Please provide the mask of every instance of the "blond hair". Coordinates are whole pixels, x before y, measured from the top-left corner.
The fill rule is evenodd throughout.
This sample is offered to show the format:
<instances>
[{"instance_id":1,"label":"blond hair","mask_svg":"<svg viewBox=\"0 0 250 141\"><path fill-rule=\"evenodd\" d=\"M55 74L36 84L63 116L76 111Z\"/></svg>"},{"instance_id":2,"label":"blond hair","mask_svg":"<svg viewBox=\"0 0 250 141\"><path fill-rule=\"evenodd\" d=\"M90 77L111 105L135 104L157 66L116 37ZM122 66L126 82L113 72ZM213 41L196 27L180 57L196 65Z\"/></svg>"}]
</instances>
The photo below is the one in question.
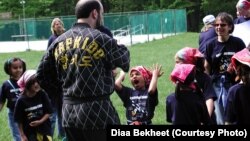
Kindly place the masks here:
<instances>
[{"instance_id":1,"label":"blond hair","mask_svg":"<svg viewBox=\"0 0 250 141\"><path fill-rule=\"evenodd\" d=\"M63 33L65 31L64 24L61 19L57 18L54 18L51 23L51 31L53 35L59 35ZM60 33L56 33L56 31L54 29L55 23L57 22L61 23L62 27L62 31Z\"/></svg>"}]
</instances>

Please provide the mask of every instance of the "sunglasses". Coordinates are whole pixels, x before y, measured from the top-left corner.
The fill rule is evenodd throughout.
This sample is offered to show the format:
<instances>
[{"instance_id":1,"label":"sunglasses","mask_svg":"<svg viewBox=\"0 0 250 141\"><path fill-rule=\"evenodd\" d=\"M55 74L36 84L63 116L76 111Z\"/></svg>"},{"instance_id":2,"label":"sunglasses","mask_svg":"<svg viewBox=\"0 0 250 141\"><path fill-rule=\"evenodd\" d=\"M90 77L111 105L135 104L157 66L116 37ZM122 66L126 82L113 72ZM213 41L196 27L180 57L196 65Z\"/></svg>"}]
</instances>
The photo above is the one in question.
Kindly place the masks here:
<instances>
[{"instance_id":1,"label":"sunglasses","mask_svg":"<svg viewBox=\"0 0 250 141\"><path fill-rule=\"evenodd\" d=\"M222 26L220 27L224 27L228 25L226 24L214 24L215 27Z\"/></svg>"}]
</instances>

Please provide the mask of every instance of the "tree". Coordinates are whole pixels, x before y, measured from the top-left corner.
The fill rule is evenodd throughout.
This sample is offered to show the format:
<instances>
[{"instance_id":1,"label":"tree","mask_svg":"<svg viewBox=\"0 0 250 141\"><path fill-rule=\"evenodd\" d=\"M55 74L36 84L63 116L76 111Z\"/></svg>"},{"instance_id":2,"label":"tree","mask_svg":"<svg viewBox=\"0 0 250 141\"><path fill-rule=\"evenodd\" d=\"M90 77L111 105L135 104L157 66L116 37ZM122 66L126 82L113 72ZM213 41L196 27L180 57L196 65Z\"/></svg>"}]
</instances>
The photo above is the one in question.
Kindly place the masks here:
<instances>
[{"instance_id":1,"label":"tree","mask_svg":"<svg viewBox=\"0 0 250 141\"><path fill-rule=\"evenodd\" d=\"M17 13L22 13L22 6L19 2L7 0L1 0L0 9L1 11L0 12L11 12L12 14L12 16L16 14ZM15 16L13 17L17 17L19 16Z\"/></svg>"},{"instance_id":2,"label":"tree","mask_svg":"<svg viewBox=\"0 0 250 141\"><path fill-rule=\"evenodd\" d=\"M187 11L187 23L188 31L196 31L196 33L199 29L199 20L197 20L197 17L200 17L200 10L201 0L188 0L184 1L180 0L175 0L174 3L169 6L170 9L174 9L173 8L177 9L181 8L182 9L186 9Z\"/></svg>"},{"instance_id":3,"label":"tree","mask_svg":"<svg viewBox=\"0 0 250 141\"><path fill-rule=\"evenodd\" d=\"M120 12L139 11L159 10L164 9L179 9L179 8L187 10L188 27L188 31L199 31L199 28L202 23L202 19L205 15L209 14L213 14L215 16L220 12L227 12L236 17L236 11L235 6L238 1L232 0L219 0L221 1L215 0L180 0L101 0L104 6L105 12L108 13ZM75 4L76 4L78 0L26 0L25 6L25 10L26 18L34 17L38 18L39 17L63 16L68 15L74 15ZM20 0L1 0L0 7L0 12L11 12L14 19L22 17L22 5L20 4Z\"/></svg>"},{"instance_id":4,"label":"tree","mask_svg":"<svg viewBox=\"0 0 250 141\"><path fill-rule=\"evenodd\" d=\"M236 9L235 7L237 3L237 1L233 0L219 0L221 1L215 0L202 0L201 7L201 11L203 11L204 16L208 14L213 14L215 16L220 12L226 12L232 14L235 18L236 14Z\"/></svg>"},{"instance_id":5,"label":"tree","mask_svg":"<svg viewBox=\"0 0 250 141\"><path fill-rule=\"evenodd\" d=\"M160 0L160 9L166 9L176 0Z\"/></svg>"}]
</instances>

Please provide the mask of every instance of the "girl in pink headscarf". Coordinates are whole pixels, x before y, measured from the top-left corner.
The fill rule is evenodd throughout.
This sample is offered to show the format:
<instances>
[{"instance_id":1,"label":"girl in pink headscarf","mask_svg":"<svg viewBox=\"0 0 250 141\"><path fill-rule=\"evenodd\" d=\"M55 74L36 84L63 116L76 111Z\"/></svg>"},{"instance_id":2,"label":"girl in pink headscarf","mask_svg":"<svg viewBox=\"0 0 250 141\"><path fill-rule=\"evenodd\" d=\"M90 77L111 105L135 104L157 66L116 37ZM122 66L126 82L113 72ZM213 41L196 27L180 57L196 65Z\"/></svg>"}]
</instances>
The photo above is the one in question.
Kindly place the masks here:
<instances>
[{"instance_id":1,"label":"girl in pink headscarf","mask_svg":"<svg viewBox=\"0 0 250 141\"><path fill-rule=\"evenodd\" d=\"M234 67L236 71L238 78L241 81L230 88L228 92L228 96L226 108L225 113L225 124L247 125L250 125L250 97L249 93L250 87L250 55L249 48L247 48L237 53L233 56L231 60Z\"/></svg>"},{"instance_id":2,"label":"girl in pink headscarf","mask_svg":"<svg viewBox=\"0 0 250 141\"><path fill-rule=\"evenodd\" d=\"M34 70L27 70L20 78L17 82L22 91L22 94L17 101L14 112L14 119L18 124L19 130L21 137L22 141L40 141L45 140L50 141L52 140L51 133L51 126L50 122L49 117L52 112L51 105L50 101L46 93L40 87L36 78L36 71Z\"/></svg>"},{"instance_id":3,"label":"girl in pink headscarf","mask_svg":"<svg viewBox=\"0 0 250 141\"><path fill-rule=\"evenodd\" d=\"M138 66L134 67L130 70L130 80L133 87L134 88L125 87L127 86L122 85L122 81L123 81L125 77L125 73L121 70L120 74L115 83L115 89L117 93L123 102L126 109L127 124L130 125L148 125L152 123L152 119L154 115L154 110L158 103L158 98L157 83L158 77L160 77L163 73L161 70L161 66L157 65L153 65L153 67L152 71L151 71L146 68L142 66Z\"/></svg>"},{"instance_id":4,"label":"girl in pink headscarf","mask_svg":"<svg viewBox=\"0 0 250 141\"><path fill-rule=\"evenodd\" d=\"M195 81L196 69L195 65L191 64L176 64L171 74L171 81L175 83L175 93L167 97L167 121L172 123L174 125L207 125L211 124L211 119L208 112L203 94L197 83Z\"/></svg>"},{"instance_id":5,"label":"girl in pink headscarf","mask_svg":"<svg viewBox=\"0 0 250 141\"><path fill-rule=\"evenodd\" d=\"M204 73L204 57L201 53L197 48L185 47L184 47L176 53L175 58L176 65L177 64L191 64L195 65L196 72L195 79L199 85L200 89L201 89L206 101L206 103L208 110L210 116L214 118L215 118L213 114L214 110L214 101L215 99L216 101L217 97L214 90L212 86L212 81L208 75Z\"/></svg>"}]
</instances>

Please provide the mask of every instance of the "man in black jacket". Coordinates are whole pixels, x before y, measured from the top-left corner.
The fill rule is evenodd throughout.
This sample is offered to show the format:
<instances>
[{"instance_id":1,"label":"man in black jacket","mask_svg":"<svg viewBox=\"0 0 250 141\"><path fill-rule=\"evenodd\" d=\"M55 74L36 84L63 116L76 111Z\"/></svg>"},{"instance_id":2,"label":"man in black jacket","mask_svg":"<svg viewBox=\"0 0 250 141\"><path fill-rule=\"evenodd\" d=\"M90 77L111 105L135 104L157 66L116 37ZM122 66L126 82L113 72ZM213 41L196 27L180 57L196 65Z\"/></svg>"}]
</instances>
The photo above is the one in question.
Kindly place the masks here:
<instances>
[{"instance_id":1,"label":"man in black jacket","mask_svg":"<svg viewBox=\"0 0 250 141\"><path fill-rule=\"evenodd\" d=\"M126 72L129 70L130 56L129 51L125 46L117 45L116 40L96 29L102 24L102 19L103 7L99 0L79 0L76 6L75 11L77 19L77 23L69 30L60 36L53 42L44 56L38 68L37 77L41 84L53 85L56 83L62 87L63 98L62 117L67 139L71 141L88 140L106 140L106 127L110 124L121 124L117 113L111 102L110 97L114 90L114 78L112 70L118 67ZM49 82L53 82L53 84L47 83Z\"/></svg>"}]
</instances>

